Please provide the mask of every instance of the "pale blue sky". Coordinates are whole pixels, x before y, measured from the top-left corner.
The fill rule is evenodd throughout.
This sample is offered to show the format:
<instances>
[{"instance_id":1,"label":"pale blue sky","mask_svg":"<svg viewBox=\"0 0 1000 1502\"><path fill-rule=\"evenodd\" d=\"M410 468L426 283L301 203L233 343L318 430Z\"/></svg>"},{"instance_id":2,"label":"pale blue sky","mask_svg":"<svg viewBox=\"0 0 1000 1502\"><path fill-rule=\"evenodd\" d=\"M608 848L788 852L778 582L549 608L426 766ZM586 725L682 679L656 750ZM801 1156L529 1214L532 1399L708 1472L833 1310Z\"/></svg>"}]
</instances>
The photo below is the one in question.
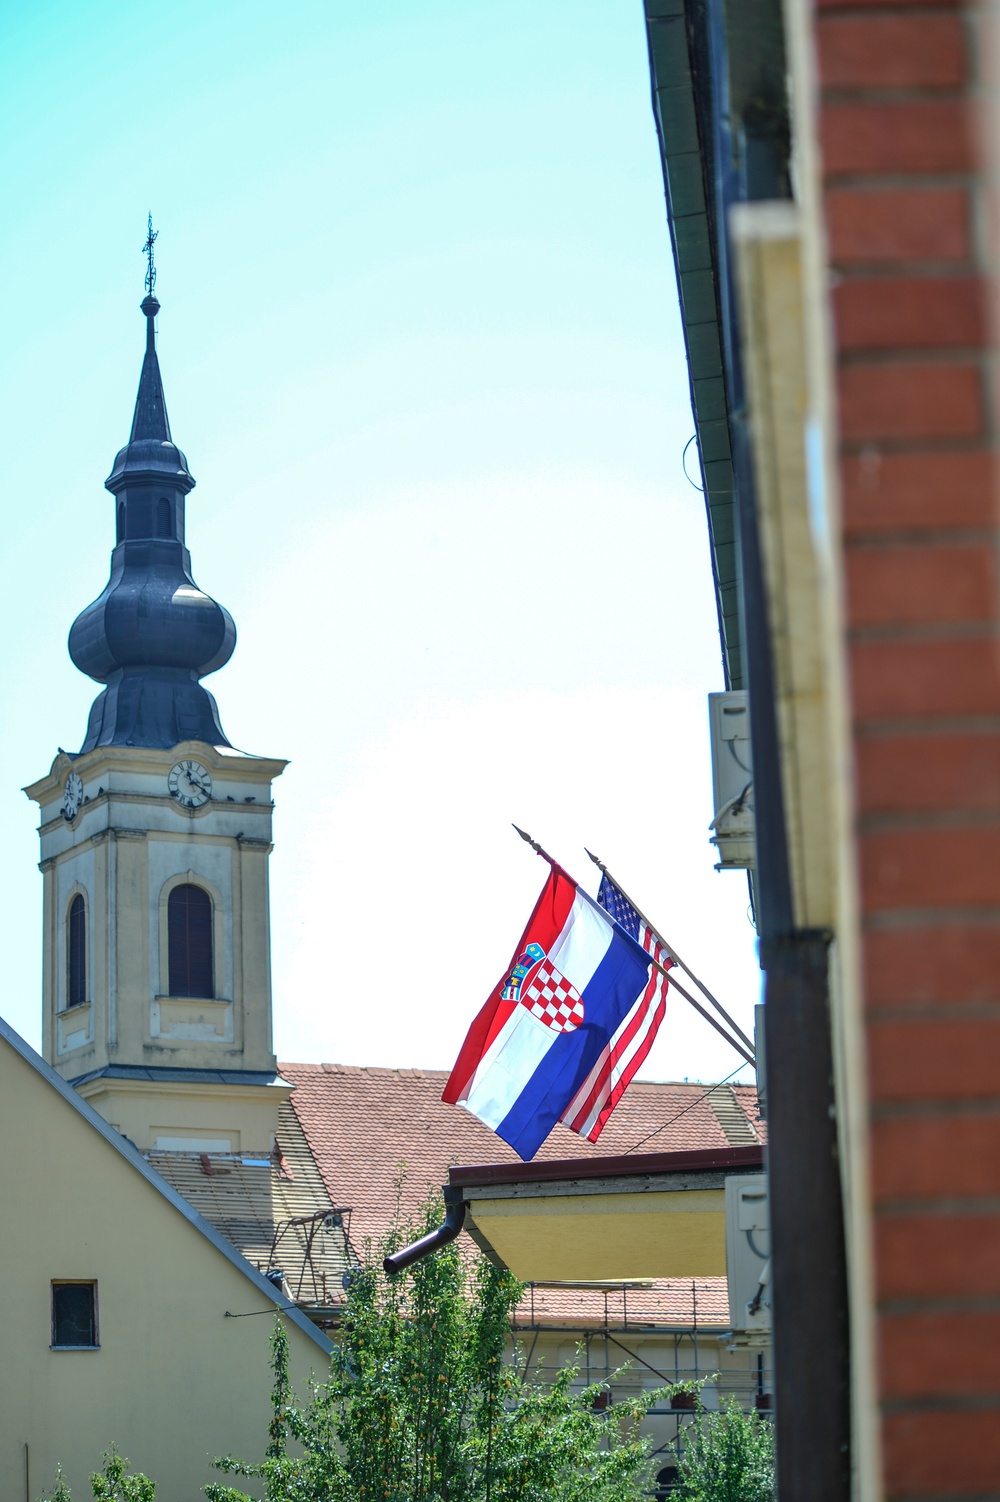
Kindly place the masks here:
<instances>
[{"instance_id":1,"label":"pale blue sky","mask_svg":"<svg viewBox=\"0 0 1000 1502\"><path fill-rule=\"evenodd\" d=\"M209 681L234 744L292 760L278 786L272 897L276 1047L284 1058L445 1067L515 944L544 870L508 828L516 818L594 889L582 844L596 848L746 1025L759 986L743 876L713 872L705 692L722 687L702 498L684 479L679 458L692 428L638 0L534 0L497 7L474 0L171 4L41 0L5 11L0 72L3 327L0 391L6 473L5 687L0 776L7 987L0 1008L33 1042L38 1039L41 891L33 810L19 789L47 769L58 745L78 747L96 688L70 665L64 642L72 617L104 587L113 535L112 501L101 485L129 425L142 348L142 242L148 208L158 228L159 349L172 428L198 482L187 514L196 580L231 609L241 636L231 665ZM670 1078L722 1076L737 1059L677 1001L645 1073Z\"/></svg>"}]
</instances>

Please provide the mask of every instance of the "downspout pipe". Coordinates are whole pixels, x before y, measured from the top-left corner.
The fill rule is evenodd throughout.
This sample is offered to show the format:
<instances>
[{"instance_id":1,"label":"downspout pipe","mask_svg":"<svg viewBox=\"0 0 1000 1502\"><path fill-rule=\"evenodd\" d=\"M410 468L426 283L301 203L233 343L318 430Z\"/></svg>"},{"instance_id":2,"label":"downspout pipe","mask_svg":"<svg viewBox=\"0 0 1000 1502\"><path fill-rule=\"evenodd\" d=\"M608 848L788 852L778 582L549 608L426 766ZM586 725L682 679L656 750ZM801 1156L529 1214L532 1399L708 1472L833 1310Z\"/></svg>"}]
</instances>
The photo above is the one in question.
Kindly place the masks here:
<instances>
[{"instance_id":1,"label":"downspout pipe","mask_svg":"<svg viewBox=\"0 0 1000 1502\"><path fill-rule=\"evenodd\" d=\"M385 1257L383 1263L384 1271L390 1275L396 1275L428 1255L439 1250L456 1239L463 1228L466 1211L466 1205L461 1187L445 1185L442 1192L446 1209L445 1221L442 1225L413 1243Z\"/></svg>"}]
</instances>

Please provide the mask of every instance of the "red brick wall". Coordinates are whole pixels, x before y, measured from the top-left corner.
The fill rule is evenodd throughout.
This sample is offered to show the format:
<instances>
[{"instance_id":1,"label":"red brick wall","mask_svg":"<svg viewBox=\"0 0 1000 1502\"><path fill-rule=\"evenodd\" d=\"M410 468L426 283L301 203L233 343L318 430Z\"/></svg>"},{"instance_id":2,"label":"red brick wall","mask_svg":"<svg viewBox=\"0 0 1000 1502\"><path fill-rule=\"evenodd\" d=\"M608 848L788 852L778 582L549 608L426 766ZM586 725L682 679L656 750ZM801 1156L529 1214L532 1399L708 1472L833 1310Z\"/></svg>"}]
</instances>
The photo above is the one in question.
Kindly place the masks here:
<instances>
[{"instance_id":1,"label":"red brick wall","mask_svg":"<svg viewBox=\"0 0 1000 1502\"><path fill-rule=\"evenodd\" d=\"M979 227L985 222L984 186L971 108L976 61L971 12L959 4L817 2L815 12L821 85L821 131L837 361L870 1081L880 1384L886 1496L896 1499L1000 1496L1000 662L998 624L996 495L987 365L992 346Z\"/></svg>"}]
</instances>

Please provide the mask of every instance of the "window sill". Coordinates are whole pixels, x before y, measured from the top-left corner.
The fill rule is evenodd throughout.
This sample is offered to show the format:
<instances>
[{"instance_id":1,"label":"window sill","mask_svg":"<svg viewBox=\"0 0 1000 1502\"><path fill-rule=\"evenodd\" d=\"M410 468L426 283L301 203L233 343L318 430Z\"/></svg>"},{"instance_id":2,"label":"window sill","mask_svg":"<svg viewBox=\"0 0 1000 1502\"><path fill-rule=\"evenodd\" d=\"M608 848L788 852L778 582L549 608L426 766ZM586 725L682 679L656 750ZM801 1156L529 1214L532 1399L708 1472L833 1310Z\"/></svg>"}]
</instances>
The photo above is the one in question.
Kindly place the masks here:
<instances>
[{"instance_id":1,"label":"window sill","mask_svg":"<svg viewBox=\"0 0 1000 1502\"><path fill-rule=\"evenodd\" d=\"M179 995L160 994L152 998L157 1004L174 1004L204 1008L223 1008L232 1006L232 999L215 997L209 998L183 996Z\"/></svg>"},{"instance_id":2,"label":"window sill","mask_svg":"<svg viewBox=\"0 0 1000 1502\"><path fill-rule=\"evenodd\" d=\"M92 1352L101 1350L100 1345L70 1344L72 1345L50 1345L49 1350L55 1352L74 1352L81 1351Z\"/></svg>"},{"instance_id":3,"label":"window sill","mask_svg":"<svg viewBox=\"0 0 1000 1502\"><path fill-rule=\"evenodd\" d=\"M58 1018L64 1018L83 1015L92 1005L91 1000L85 1000L62 1009L56 1013Z\"/></svg>"}]
</instances>

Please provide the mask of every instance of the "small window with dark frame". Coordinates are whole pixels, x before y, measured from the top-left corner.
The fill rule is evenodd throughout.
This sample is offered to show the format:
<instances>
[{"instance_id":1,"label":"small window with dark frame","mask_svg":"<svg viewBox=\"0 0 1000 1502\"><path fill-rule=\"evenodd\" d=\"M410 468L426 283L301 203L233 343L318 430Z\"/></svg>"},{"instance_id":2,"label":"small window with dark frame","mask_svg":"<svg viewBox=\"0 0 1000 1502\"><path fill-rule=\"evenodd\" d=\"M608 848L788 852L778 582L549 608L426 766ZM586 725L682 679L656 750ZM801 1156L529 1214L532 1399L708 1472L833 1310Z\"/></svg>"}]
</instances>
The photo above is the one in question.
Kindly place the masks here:
<instances>
[{"instance_id":1,"label":"small window with dark frame","mask_svg":"<svg viewBox=\"0 0 1000 1502\"><path fill-rule=\"evenodd\" d=\"M68 913L67 978L67 1005L71 1007L87 1002L86 905L83 896L78 894L73 899Z\"/></svg>"},{"instance_id":2,"label":"small window with dark frame","mask_svg":"<svg viewBox=\"0 0 1000 1502\"><path fill-rule=\"evenodd\" d=\"M203 888L190 884L173 887L168 899L168 988L171 996L211 999L214 995L213 924L212 899Z\"/></svg>"},{"instance_id":3,"label":"small window with dark frame","mask_svg":"<svg viewBox=\"0 0 1000 1502\"><path fill-rule=\"evenodd\" d=\"M98 1348L97 1313L97 1284L91 1281L52 1282L51 1346L56 1349Z\"/></svg>"}]
</instances>

